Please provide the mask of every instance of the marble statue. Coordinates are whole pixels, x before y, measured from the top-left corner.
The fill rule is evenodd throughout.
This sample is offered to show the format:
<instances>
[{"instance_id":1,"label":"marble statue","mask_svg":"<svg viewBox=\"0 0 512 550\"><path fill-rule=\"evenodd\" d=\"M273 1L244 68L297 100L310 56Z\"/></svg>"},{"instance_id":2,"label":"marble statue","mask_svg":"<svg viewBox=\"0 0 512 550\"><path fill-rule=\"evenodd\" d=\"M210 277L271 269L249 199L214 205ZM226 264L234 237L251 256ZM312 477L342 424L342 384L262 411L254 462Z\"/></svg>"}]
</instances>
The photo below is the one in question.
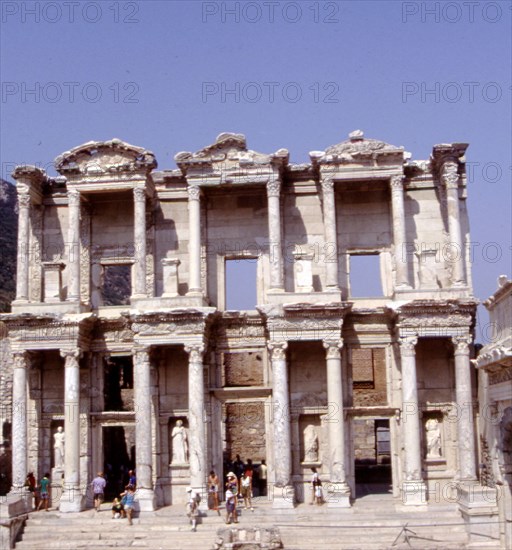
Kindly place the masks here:
<instances>
[{"instance_id":1,"label":"marble statue","mask_svg":"<svg viewBox=\"0 0 512 550\"><path fill-rule=\"evenodd\" d=\"M426 429L427 449L427 458L441 458L441 439L440 426L438 420L434 418L429 418L425 425Z\"/></svg>"},{"instance_id":2,"label":"marble statue","mask_svg":"<svg viewBox=\"0 0 512 550\"><path fill-rule=\"evenodd\" d=\"M186 428L183 425L183 420L177 420L175 425L172 431L172 463L184 463L188 462L188 440Z\"/></svg>"},{"instance_id":3,"label":"marble statue","mask_svg":"<svg viewBox=\"0 0 512 550\"><path fill-rule=\"evenodd\" d=\"M54 468L60 468L64 467L65 443L65 434L62 426L58 426L57 431L54 435Z\"/></svg>"},{"instance_id":4,"label":"marble statue","mask_svg":"<svg viewBox=\"0 0 512 550\"><path fill-rule=\"evenodd\" d=\"M318 462L318 450L319 448L318 437L315 426L310 424L304 429L304 447L305 451L304 462Z\"/></svg>"}]
</instances>

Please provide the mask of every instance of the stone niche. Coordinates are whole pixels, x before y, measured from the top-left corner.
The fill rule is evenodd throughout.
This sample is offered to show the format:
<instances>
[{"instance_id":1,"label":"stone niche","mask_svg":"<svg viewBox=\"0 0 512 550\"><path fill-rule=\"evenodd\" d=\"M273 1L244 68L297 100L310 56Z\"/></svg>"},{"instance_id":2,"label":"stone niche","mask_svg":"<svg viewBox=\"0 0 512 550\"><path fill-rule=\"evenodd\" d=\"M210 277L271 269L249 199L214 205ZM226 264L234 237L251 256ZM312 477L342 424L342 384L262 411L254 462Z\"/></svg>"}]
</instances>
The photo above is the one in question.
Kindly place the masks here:
<instances>
[{"instance_id":1,"label":"stone niche","mask_svg":"<svg viewBox=\"0 0 512 550\"><path fill-rule=\"evenodd\" d=\"M301 464L305 466L317 466L321 464L321 451L322 433L320 415L316 414L304 414L299 416L299 435L300 457Z\"/></svg>"},{"instance_id":2,"label":"stone niche","mask_svg":"<svg viewBox=\"0 0 512 550\"><path fill-rule=\"evenodd\" d=\"M263 353L258 351L256 352L223 353L222 364L223 364L224 386L258 386L263 385Z\"/></svg>"}]
</instances>

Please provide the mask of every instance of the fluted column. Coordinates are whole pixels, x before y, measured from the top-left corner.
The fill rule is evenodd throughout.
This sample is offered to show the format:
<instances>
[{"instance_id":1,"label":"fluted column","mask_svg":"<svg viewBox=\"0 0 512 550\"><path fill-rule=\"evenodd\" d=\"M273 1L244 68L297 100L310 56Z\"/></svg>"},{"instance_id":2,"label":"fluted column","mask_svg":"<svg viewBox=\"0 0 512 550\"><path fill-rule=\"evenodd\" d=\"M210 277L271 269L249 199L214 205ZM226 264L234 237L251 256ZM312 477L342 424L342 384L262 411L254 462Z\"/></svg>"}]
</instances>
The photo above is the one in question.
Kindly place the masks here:
<instances>
[{"instance_id":1,"label":"fluted column","mask_svg":"<svg viewBox=\"0 0 512 550\"><path fill-rule=\"evenodd\" d=\"M408 272L407 257L407 252L405 248L406 240L406 227L405 220L403 175L396 175L391 178L391 192L393 233L396 267L396 289L405 289L410 288L410 284Z\"/></svg>"},{"instance_id":2,"label":"fluted column","mask_svg":"<svg viewBox=\"0 0 512 550\"><path fill-rule=\"evenodd\" d=\"M335 204L334 183L332 179L324 179L322 182L323 206L323 211L324 233L326 248L325 262L326 266L326 287L332 289L338 289L339 285L338 278L338 265L337 242L336 209ZM328 252L334 250L334 255Z\"/></svg>"},{"instance_id":3,"label":"fluted column","mask_svg":"<svg viewBox=\"0 0 512 550\"><path fill-rule=\"evenodd\" d=\"M68 193L68 266L67 274L68 280L68 290L67 301L80 302L80 193L76 190L70 190Z\"/></svg>"},{"instance_id":4,"label":"fluted column","mask_svg":"<svg viewBox=\"0 0 512 550\"><path fill-rule=\"evenodd\" d=\"M133 296L137 298L142 298L147 296L146 285L146 192L144 186L134 187L133 193L134 197L134 274Z\"/></svg>"},{"instance_id":5,"label":"fluted column","mask_svg":"<svg viewBox=\"0 0 512 550\"><path fill-rule=\"evenodd\" d=\"M272 374L273 409L273 439L275 484L273 498L273 508L293 507L294 499L291 484L292 464L291 457L291 443L290 412L288 378L286 355L287 342L269 342L268 347L270 354Z\"/></svg>"},{"instance_id":6,"label":"fluted column","mask_svg":"<svg viewBox=\"0 0 512 550\"><path fill-rule=\"evenodd\" d=\"M60 512L77 512L83 510L84 498L80 491L80 412L79 403L80 383L79 360L81 353L79 349L72 350L61 350L60 355L65 359L64 370L64 426L65 438L64 461L64 478L63 491L60 501Z\"/></svg>"},{"instance_id":7,"label":"fluted column","mask_svg":"<svg viewBox=\"0 0 512 550\"><path fill-rule=\"evenodd\" d=\"M189 185L188 190L189 231L189 293L202 293L201 276L201 235L200 212L200 187Z\"/></svg>"},{"instance_id":8,"label":"fluted column","mask_svg":"<svg viewBox=\"0 0 512 550\"><path fill-rule=\"evenodd\" d=\"M27 193L18 193L18 227L17 250L17 267L16 290L16 301L28 301L29 293L29 262L30 258L29 253L30 231L29 226L30 204L30 195Z\"/></svg>"},{"instance_id":9,"label":"fluted column","mask_svg":"<svg viewBox=\"0 0 512 550\"><path fill-rule=\"evenodd\" d=\"M459 478L461 481L472 480L476 480L476 461L472 393L470 363L470 352L469 347L473 339L468 335L458 336L451 338L454 344L456 399L458 412L457 433L459 457Z\"/></svg>"},{"instance_id":10,"label":"fluted column","mask_svg":"<svg viewBox=\"0 0 512 550\"><path fill-rule=\"evenodd\" d=\"M203 363L204 343L185 346L185 350L189 356L188 372L189 432L189 453L191 486L197 490L201 489L206 481L207 476L206 451L206 438L204 418L205 411L204 390L204 368Z\"/></svg>"},{"instance_id":11,"label":"fluted column","mask_svg":"<svg viewBox=\"0 0 512 550\"><path fill-rule=\"evenodd\" d=\"M402 483L402 498L405 505L416 505L425 504L425 486L422 476L420 425L419 404L418 400L415 346L418 338L414 336L400 337L400 346L402 381L402 423L405 464L405 478Z\"/></svg>"},{"instance_id":12,"label":"fluted column","mask_svg":"<svg viewBox=\"0 0 512 550\"><path fill-rule=\"evenodd\" d=\"M343 388L341 354L343 342L339 341L324 341L323 344L326 351L327 375L327 391L328 405L333 411L328 420L329 448L329 477L331 494L329 496L328 504L332 507L350 507L350 490L346 481L345 432L345 420L343 408Z\"/></svg>"},{"instance_id":13,"label":"fluted column","mask_svg":"<svg viewBox=\"0 0 512 550\"><path fill-rule=\"evenodd\" d=\"M458 186L459 179L458 168L458 162L451 160L443 164L441 173L441 177L446 188L448 221L448 227L449 231L452 272L452 286L463 286L466 284L464 268L465 253L464 248L461 229L459 201Z\"/></svg>"},{"instance_id":14,"label":"fluted column","mask_svg":"<svg viewBox=\"0 0 512 550\"><path fill-rule=\"evenodd\" d=\"M279 290L284 290L283 260L282 247L281 214L280 202L281 182L279 179L272 179L267 185L268 211L269 237L270 275L270 289Z\"/></svg>"},{"instance_id":15,"label":"fluted column","mask_svg":"<svg viewBox=\"0 0 512 550\"><path fill-rule=\"evenodd\" d=\"M152 479L152 433L151 412L152 408L151 395L151 388L150 357L149 348L143 347L134 350L134 390L136 457L137 489L137 497L141 511L151 511L155 509L155 500Z\"/></svg>"},{"instance_id":16,"label":"fluted column","mask_svg":"<svg viewBox=\"0 0 512 550\"><path fill-rule=\"evenodd\" d=\"M13 354L13 369L12 434L12 492L21 493L23 488L27 473L27 372L29 357L28 352L17 352Z\"/></svg>"}]
</instances>

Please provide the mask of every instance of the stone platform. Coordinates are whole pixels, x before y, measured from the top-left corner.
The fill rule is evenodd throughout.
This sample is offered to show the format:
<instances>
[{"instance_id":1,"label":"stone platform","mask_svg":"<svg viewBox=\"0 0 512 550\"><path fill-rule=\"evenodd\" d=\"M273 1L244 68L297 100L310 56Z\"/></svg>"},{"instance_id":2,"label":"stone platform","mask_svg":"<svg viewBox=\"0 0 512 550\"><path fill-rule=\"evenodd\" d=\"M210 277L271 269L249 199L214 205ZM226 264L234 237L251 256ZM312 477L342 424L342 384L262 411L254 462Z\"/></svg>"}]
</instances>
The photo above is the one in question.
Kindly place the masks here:
<instances>
[{"instance_id":1,"label":"stone platform","mask_svg":"<svg viewBox=\"0 0 512 550\"><path fill-rule=\"evenodd\" d=\"M369 495L360 499L349 509L333 509L326 506L302 504L293 509L276 511L265 498L254 498L254 512L242 509L238 524L229 526L233 529L277 527L285 550L331 550L436 549L450 550L470 548L474 550L496 550L500 548L498 539L490 538L469 546L465 525L455 505L438 504L430 505L427 511L416 512L403 508L400 502L389 495ZM226 528L223 510L221 517L215 511L208 511L199 520L196 532L191 532L184 509L177 506L164 508L135 517L133 526L128 526L126 520L111 520L110 504L105 503L99 513L89 510L84 512L63 514L57 511L30 513L21 539L15 546L16 550L55 550L123 548L145 548L153 550L211 550L218 539L218 530Z\"/></svg>"}]
</instances>

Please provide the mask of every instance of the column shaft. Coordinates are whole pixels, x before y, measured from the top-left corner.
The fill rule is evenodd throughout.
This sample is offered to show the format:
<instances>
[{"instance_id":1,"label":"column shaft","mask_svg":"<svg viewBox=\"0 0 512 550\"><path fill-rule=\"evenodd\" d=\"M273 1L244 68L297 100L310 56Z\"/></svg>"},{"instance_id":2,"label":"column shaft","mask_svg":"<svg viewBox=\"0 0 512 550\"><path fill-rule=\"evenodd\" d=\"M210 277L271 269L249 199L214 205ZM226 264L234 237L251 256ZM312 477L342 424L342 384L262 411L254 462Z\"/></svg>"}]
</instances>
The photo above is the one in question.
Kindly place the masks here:
<instances>
[{"instance_id":1,"label":"column shaft","mask_svg":"<svg viewBox=\"0 0 512 550\"><path fill-rule=\"evenodd\" d=\"M144 187L137 187L133 189L134 195L134 262L134 282L133 293L134 297L144 297L147 295L146 286L146 192Z\"/></svg>"},{"instance_id":2,"label":"column shaft","mask_svg":"<svg viewBox=\"0 0 512 550\"><path fill-rule=\"evenodd\" d=\"M201 234L200 211L200 190L199 186L188 186L189 234L189 293L202 293L201 276Z\"/></svg>"},{"instance_id":3,"label":"column shaft","mask_svg":"<svg viewBox=\"0 0 512 550\"><path fill-rule=\"evenodd\" d=\"M455 360L456 398L459 417L457 421L460 480L476 480L475 442L472 394L470 365L469 346L472 340L470 336L464 336L462 337L454 337L453 340L455 347Z\"/></svg>"},{"instance_id":4,"label":"column shaft","mask_svg":"<svg viewBox=\"0 0 512 550\"><path fill-rule=\"evenodd\" d=\"M459 175L458 174L458 164L454 161L448 161L443 164L442 171L442 178L446 188L448 219L448 225L451 251L452 275L452 285L460 286L465 285L464 263L465 259L465 253L463 244L460 220L460 214L458 188Z\"/></svg>"},{"instance_id":5,"label":"column shaft","mask_svg":"<svg viewBox=\"0 0 512 550\"><path fill-rule=\"evenodd\" d=\"M28 356L27 352L14 353L13 376L13 399L12 422L12 485L13 491L21 491L24 485L27 473L27 418L26 414L27 408L27 368Z\"/></svg>"},{"instance_id":6,"label":"column shaft","mask_svg":"<svg viewBox=\"0 0 512 550\"><path fill-rule=\"evenodd\" d=\"M29 253L29 223L30 197L28 193L18 194L18 207L19 211L18 218L17 260L16 296L16 300L27 301L29 296L29 287L28 283L29 279L29 262L30 258Z\"/></svg>"},{"instance_id":7,"label":"column shaft","mask_svg":"<svg viewBox=\"0 0 512 550\"><path fill-rule=\"evenodd\" d=\"M206 467L206 437L204 419L204 369L203 362L204 344L185 346L185 350L189 355L188 377L189 425L189 454L191 486L197 489L202 488L207 476Z\"/></svg>"},{"instance_id":8,"label":"column shaft","mask_svg":"<svg viewBox=\"0 0 512 550\"><path fill-rule=\"evenodd\" d=\"M322 180L323 204L323 214L325 243L326 247L325 253L326 271L326 287L333 289L338 289L339 285L338 278L338 264L337 241L336 209L335 205L334 182L330 179Z\"/></svg>"},{"instance_id":9,"label":"column shaft","mask_svg":"<svg viewBox=\"0 0 512 550\"><path fill-rule=\"evenodd\" d=\"M268 209L269 239L270 275L270 289L283 290L284 288L283 264L282 245L281 218L280 198L281 182L278 180L272 180L267 185Z\"/></svg>"},{"instance_id":10,"label":"column shaft","mask_svg":"<svg viewBox=\"0 0 512 550\"><path fill-rule=\"evenodd\" d=\"M392 215L393 223L393 234L395 255L396 267L396 288L410 288L407 260L407 252L405 247L406 241L406 231L404 203L403 176L392 176L391 181Z\"/></svg>"},{"instance_id":11,"label":"column shaft","mask_svg":"<svg viewBox=\"0 0 512 550\"><path fill-rule=\"evenodd\" d=\"M68 282L68 301L80 301L80 193L75 190L70 190L68 193L68 266L67 272Z\"/></svg>"}]
</instances>

